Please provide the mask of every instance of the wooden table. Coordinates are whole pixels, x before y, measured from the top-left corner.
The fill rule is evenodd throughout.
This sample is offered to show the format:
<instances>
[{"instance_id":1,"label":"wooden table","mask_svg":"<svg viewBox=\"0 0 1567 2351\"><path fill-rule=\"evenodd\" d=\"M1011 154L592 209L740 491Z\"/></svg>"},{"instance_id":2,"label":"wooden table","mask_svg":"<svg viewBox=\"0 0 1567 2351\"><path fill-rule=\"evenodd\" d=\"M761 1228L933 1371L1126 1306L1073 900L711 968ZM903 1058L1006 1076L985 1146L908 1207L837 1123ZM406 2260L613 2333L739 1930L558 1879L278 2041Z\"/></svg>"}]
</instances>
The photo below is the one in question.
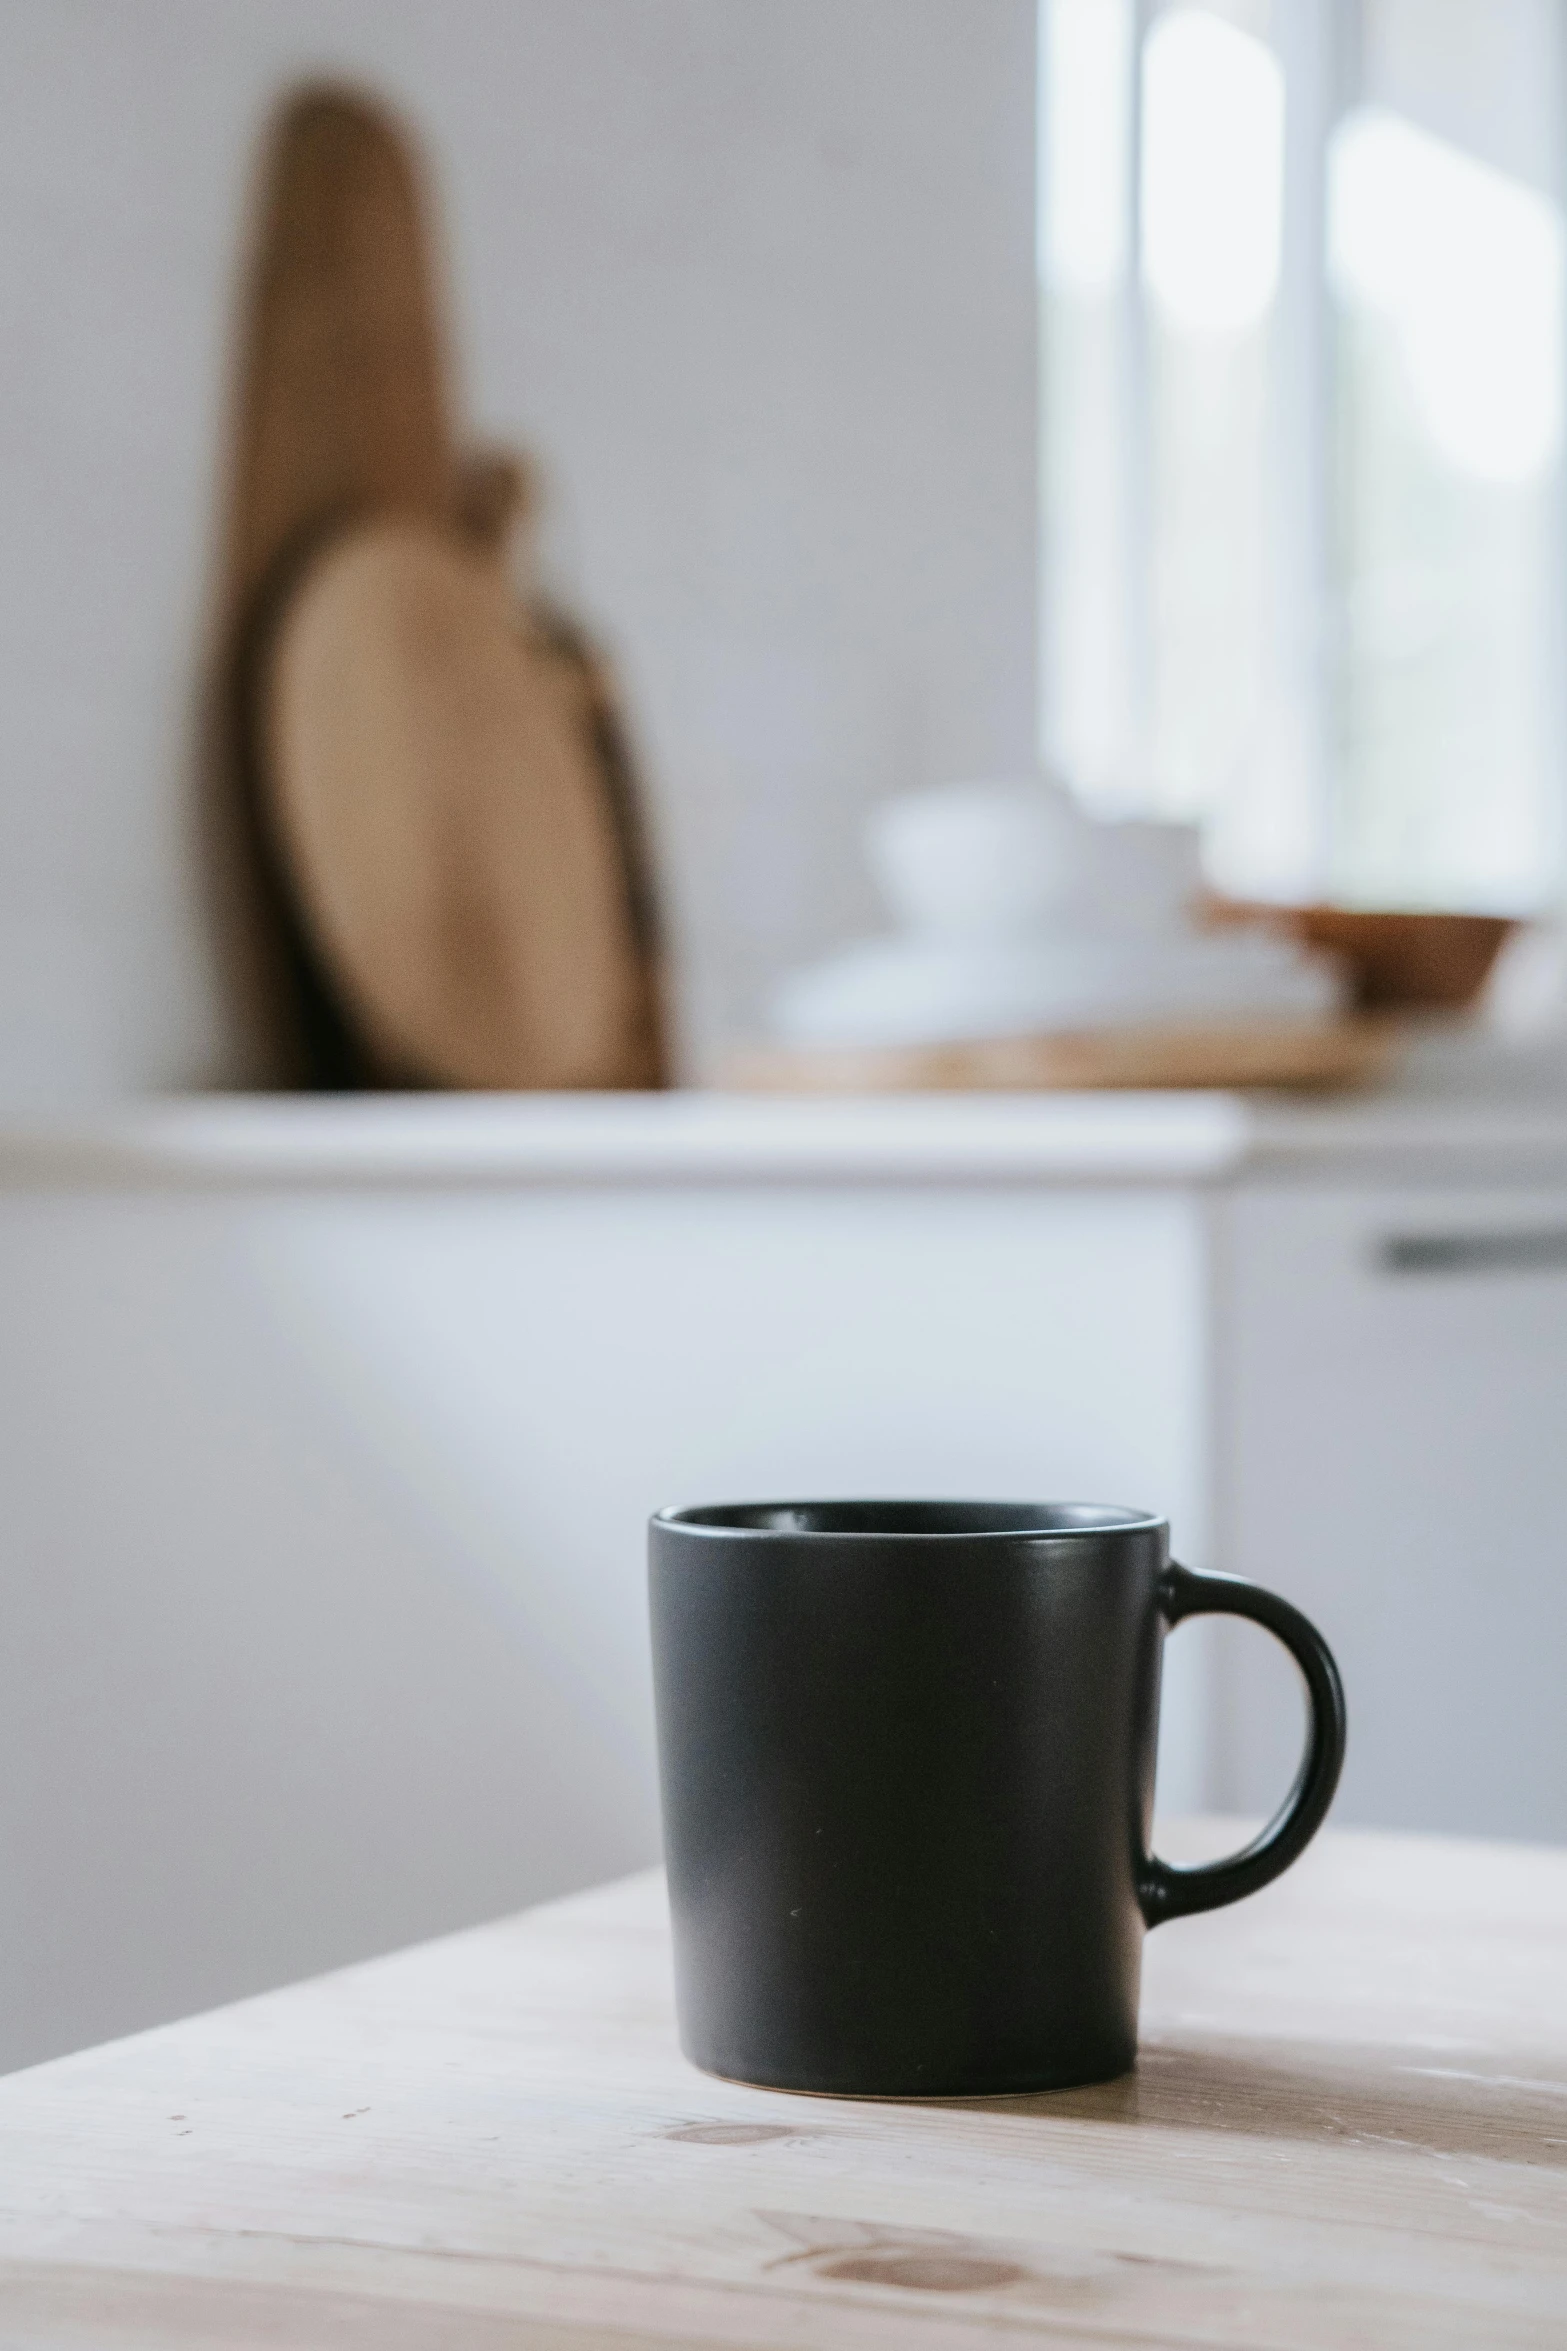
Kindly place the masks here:
<instances>
[{"instance_id":1,"label":"wooden table","mask_svg":"<svg viewBox=\"0 0 1567 2351\"><path fill-rule=\"evenodd\" d=\"M876 2105L761 2093L707 2079L682 2062L673 2039L662 1885L646 1876L0 2082L0 2345L28 2346L510 2347L976 2345L1353 2346L1375 2351L1567 2345L1567 1854L1346 1833L1327 1837L1276 1887L1235 1910L1165 1928L1148 1942L1142 2062L1135 2076L1091 2090L983 2103ZM1211 1825L1166 1850L1214 1850Z\"/></svg>"}]
</instances>

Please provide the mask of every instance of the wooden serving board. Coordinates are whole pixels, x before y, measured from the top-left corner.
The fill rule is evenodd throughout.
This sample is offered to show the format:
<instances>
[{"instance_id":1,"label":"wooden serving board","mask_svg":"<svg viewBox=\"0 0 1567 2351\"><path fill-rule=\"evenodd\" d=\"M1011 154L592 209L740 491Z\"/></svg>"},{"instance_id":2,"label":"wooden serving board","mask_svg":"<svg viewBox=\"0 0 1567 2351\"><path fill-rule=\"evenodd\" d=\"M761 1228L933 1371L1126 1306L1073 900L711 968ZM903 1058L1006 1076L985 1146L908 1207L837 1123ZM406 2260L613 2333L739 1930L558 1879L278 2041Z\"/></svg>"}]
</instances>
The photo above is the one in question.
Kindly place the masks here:
<instances>
[{"instance_id":1,"label":"wooden serving board","mask_svg":"<svg viewBox=\"0 0 1567 2351\"><path fill-rule=\"evenodd\" d=\"M1386 1020L1362 1019L1332 1021L1206 1023L1165 1027L1130 1027L944 1044L883 1048L800 1048L760 1044L733 1056L724 1073L729 1083L746 1091L839 1092L1095 1089L1341 1088L1369 1083L1385 1073L1395 1052L1400 1031Z\"/></svg>"},{"instance_id":2,"label":"wooden serving board","mask_svg":"<svg viewBox=\"0 0 1567 2351\"><path fill-rule=\"evenodd\" d=\"M370 522L330 543L299 582L278 623L265 678L265 781L272 815L319 952L383 1083L444 1083L473 1088L629 1087L660 1082L658 1024L617 817L593 748L585 677L549 638L522 630L501 568L450 534L409 519Z\"/></svg>"}]
</instances>

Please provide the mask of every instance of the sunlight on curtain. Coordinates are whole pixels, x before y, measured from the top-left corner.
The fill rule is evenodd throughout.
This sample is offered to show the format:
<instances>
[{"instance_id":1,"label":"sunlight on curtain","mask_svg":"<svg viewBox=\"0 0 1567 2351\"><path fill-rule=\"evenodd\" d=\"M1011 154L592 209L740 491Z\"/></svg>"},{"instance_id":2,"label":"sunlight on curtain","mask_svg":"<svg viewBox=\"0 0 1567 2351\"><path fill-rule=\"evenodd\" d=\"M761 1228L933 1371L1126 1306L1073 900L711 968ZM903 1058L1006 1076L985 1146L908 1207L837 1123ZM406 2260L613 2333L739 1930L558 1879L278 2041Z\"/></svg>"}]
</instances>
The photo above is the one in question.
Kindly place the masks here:
<instances>
[{"instance_id":1,"label":"sunlight on curtain","mask_svg":"<svg viewBox=\"0 0 1567 2351\"><path fill-rule=\"evenodd\" d=\"M1150 455L1147 547L1150 601L1142 794L1161 814L1200 818L1241 792L1264 755L1270 663L1269 398L1273 311L1279 283L1284 114L1283 76L1265 43L1199 7L1176 7L1157 18L1144 43L1142 63L1140 209Z\"/></svg>"},{"instance_id":2,"label":"sunlight on curtain","mask_svg":"<svg viewBox=\"0 0 1567 2351\"><path fill-rule=\"evenodd\" d=\"M1559 892L1567 738L1567 574L1563 508L1567 247L1561 196L1567 145L1567 16L1550 0L1041 0L1042 752L1091 804L1201 819L1214 877L1238 893L1529 911Z\"/></svg>"},{"instance_id":3,"label":"sunlight on curtain","mask_svg":"<svg viewBox=\"0 0 1567 2351\"><path fill-rule=\"evenodd\" d=\"M1129 0L1046 0L1040 49L1043 170L1040 175L1041 377L1045 422L1041 486L1042 601L1047 615L1042 667L1042 701L1049 718L1046 755L1088 793L1114 785L1125 764L1137 692L1132 640L1135 593L1134 469L1127 461L1138 440L1131 404L1129 272L1131 254L1133 10Z\"/></svg>"},{"instance_id":4,"label":"sunlight on curtain","mask_svg":"<svg viewBox=\"0 0 1567 2351\"><path fill-rule=\"evenodd\" d=\"M1343 602L1333 881L1342 895L1368 902L1529 906L1556 856L1557 651L1564 254L1562 215L1544 196L1381 107L1353 110L1335 133L1329 161L1329 278L1338 313L1337 514Z\"/></svg>"}]
</instances>

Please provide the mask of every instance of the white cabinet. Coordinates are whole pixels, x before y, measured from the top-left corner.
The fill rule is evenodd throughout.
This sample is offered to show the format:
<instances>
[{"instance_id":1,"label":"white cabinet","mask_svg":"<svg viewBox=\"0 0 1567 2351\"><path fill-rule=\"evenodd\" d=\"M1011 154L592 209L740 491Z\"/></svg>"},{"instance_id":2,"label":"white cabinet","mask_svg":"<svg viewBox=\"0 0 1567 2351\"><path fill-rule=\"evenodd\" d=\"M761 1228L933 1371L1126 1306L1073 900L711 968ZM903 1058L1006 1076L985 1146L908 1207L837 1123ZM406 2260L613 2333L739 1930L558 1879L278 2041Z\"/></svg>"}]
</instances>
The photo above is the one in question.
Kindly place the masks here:
<instances>
[{"instance_id":1,"label":"white cabinet","mask_svg":"<svg viewBox=\"0 0 1567 2351\"><path fill-rule=\"evenodd\" d=\"M1461 1134L1393 1183L1373 1110L1266 1117L1223 1097L807 1105L702 1101L185 1106L112 1118L79 1135L0 1139L0 2067L153 2021L636 1867L657 1851L642 1573L645 1516L668 1500L861 1491L1105 1498L1166 1509L1181 1556L1273 1584L1316 1616L1343 1659L1352 1718L1343 1818L1567 1838L1567 1498L1567 1121L1545 1137L1554 1176L1474 1184ZM1160 1802L1265 1809L1290 1776L1300 1735L1291 1671L1260 1633L1187 1626L1168 1649Z\"/></svg>"},{"instance_id":2,"label":"white cabinet","mask_svg":"<svg viewBox=\"0 0 1567 2351\"><path fill-rule=\"evenodd\" d=\"M1279 1586L1317 1619L1339 1654L1350 1696L1351 1734L1339 1808L1344 1819L1479 1834L1567 1841L1567 1187L1344 1182L1242 1185L1215 1200L1216 1549L1220 1566ZM1226 1628L1216 1638L1215 1793L1220 1802L1261 1811L1286 1783L1298 1750L1286 1671Z\"/></svg>"}]
</instances>

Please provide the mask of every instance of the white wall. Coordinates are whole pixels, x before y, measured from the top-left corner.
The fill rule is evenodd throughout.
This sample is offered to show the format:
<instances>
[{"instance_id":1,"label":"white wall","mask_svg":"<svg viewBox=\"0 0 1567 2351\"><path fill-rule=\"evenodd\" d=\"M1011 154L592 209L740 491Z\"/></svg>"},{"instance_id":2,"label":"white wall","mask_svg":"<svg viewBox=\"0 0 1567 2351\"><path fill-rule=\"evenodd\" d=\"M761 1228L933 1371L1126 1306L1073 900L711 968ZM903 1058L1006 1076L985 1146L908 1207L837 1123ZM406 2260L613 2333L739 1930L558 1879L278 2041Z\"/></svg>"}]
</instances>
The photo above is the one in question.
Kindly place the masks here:
<instances>
[{"instance_id":1,"label":"white wall","mask_svg":"<svg viewBox=\"0 0 1567 2351\"><path fill-rule=\"evenodd\" d=\"M241 1077L215 982L192 843L190 733L223 404L230 294L254 139L278 90L310 68L351 72L398 100L429 142L445 201L470 410L486 430L522 437L549 469L554 571L620 653L674 893L690 1039L700 1050L744 1022L760 978L866 919L854 837L862 802L898 785L1024 762L1031 756L1035 497L1032 0L136 0L6 0L0 12L0 314L8 323L0 356L0 1100Z\"/></svg>"}]
</instances>

